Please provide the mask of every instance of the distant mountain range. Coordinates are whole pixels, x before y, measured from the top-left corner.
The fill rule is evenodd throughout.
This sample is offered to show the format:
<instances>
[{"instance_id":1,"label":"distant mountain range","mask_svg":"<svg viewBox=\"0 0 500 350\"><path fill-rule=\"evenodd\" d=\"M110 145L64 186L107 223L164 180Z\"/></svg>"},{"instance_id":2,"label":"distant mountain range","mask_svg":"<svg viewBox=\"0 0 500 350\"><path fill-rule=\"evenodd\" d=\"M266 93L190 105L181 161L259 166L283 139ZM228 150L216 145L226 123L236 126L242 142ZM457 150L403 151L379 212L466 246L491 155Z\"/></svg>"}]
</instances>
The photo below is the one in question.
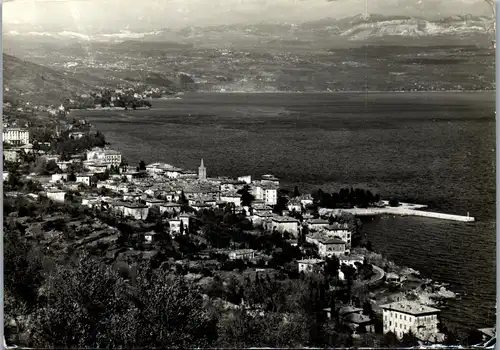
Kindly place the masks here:
<instances>
[{"instance_id":1,"label":"distant mountain range","mask_svg":"<svg viewBox=\"0 0 500 350\"><path fill-rule=\"evenodd\" d=\"M348 40L362 40L373 38L396 36L413 37L487 35L492 33L491 31L493 22L492 18L468 15L462 15L444 18L439 20L429 20L415 17L401 16L389 16L374 14L337 19L328 18L317 21L295 24L286 23L245 25L224 25L208 27L190 27L178 30L170 29L163 29L142 33L126 31L122 31L115 33L100 33L90 34L71 31L45 32L38 28L34 30L27 30L26 28L8 29L4 31L4 36L11 39L26 40L35 39L39 41L56 40L61 40L101 42L120 42L128 40L137 40L159 42L168 41L172 42L179 41L188 42L212 39L230 40L231 38L246 37L269 39L276 38L301 40L299 39L309 40L313 36L321 36L342 37Z\"/></svg>"}]
</instances>

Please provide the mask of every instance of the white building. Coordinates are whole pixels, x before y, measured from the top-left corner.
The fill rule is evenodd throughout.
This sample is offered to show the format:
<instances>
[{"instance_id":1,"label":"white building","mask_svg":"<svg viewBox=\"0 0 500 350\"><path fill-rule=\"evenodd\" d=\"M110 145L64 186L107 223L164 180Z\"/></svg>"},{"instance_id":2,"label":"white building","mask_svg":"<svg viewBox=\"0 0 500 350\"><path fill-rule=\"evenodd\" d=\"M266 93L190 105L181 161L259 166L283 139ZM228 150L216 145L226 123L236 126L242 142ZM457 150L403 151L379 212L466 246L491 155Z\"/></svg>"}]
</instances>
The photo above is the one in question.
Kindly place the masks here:
<instances>
[{"instance_id":1,"label":"white building","mask_svg":"<svg viewBox=\"0 0 500 350\"><path fill-rule=\"evenodd\" d=\"M154 238L157 234L157 233L153 231L149 231L151 232L144 233L144 239L146 243L152 243L154 239Z\"/></svg>"},{"instance_id":2,"label":"white building","mask_svg":"<svg viewBox=\"0 0 500 350\"><path fill-rule=\"evenodd\" d=\"M346 247L349 248L351 247L351 242L352 238L351 235L351 231L346 227L338 225L329 225L325 227L322 227L323 232L325 232L328 237L337 238L338 238L346 242Z\"/></svg>"},{"instance_id":3,"label":"white building","mask_svg":"<svg viewBox=\"0 0 500 350\"><path fill-rule=\"evenodd\" d=\"M291 234L293 237L297 237L299 232L299 221L293 218L285 217L272 217L272 228L273 232L275 230L281 233L287 232Z\"/></svg>"},{"instance_id":4,"label":"white building","mask_svg":"<svg viewBox=\"0 0 500 350\"><path fill-rule=\"evenodd\" d=\"M56 161L56 163L58 166L62 171L66 171L68 168L71 163L72 165L72 162L68 161Z\"/></svg>"},{"instance_id":5,"label":"white building","mask_svg":"<svg viewBox=\"0 0 500 350\"><path fill-rule=\"evenodd\" d=\"M159 207L165 203L163 200L155 199L146 199L145 202L146 206L151 207L155 206Z\"/></svg>"},{"instance_id":6,"label":"white building","mask_svg":"<svg viewBox=\"0 0 500 350\"><path fill-rule=\"evenodd\" d=\"M51 182L66 182L68 177L68 174L66 173L56 173L51 175Z\"/></svg>"},{"instance_id":7,"label":"white building","mask_svg":"<svg viewBox=\"0 0 500 350\"><path fill-rule=\"evenodd\" d=\"M318 247L318 254L322 257L329 257L334 255L338 257L349 254L350 250L346 248L346 242L340 239L336 238L329 238L324 234L320 232L314 232L306 235L306 241L315 245Z\"/></svg>"},{"instance_id":8,"label":"white building","mask_svg":"<svg viewBox=\"0 0 500 350\"><path fill-rule=\"evenodd\" d=\"M47 191L47 198L55 202L61 202L61 203L65 201L65 198L66 192L62 190L53 189Z\"/></svg>"},{"instance_id":9,"label":"white building","mask_svg":"<svg viewBox=\"0 0 500 350\"><path fill-rule=\"evenodd\" d=\"M357 268L356 263L363 264L364 262L364 258L363 256L351 255L349 256L341 256L339 259L340 265L345 265L343 264L350 266L354 268Z\"/></svg>"},{"instance_id":10,"label":"white building","mask_svg":"<svg viewBox=\"0 0 500 350\"><path fill-rule=\"evenodd\" d=\"M14 162L18 162L20 158L21 151L20 150L16 148L17 149L4 149L3 154L5 160L7 161Z\"/></svg>"},{"instance_id":11,"label":"white building","mask_svg":"<svg viewBox=\"0 0 500 350\"><path fill-rule=\"evenodd\" d=\"M383 310L383 333L393 332L397 337L401 339L405 333L412 332L416 337L422 340L433 341L433 338L439 337L438 336L439 331L437 326L439 322L438 317L440 310L413 302L407 301L403 302L396 302L380 306Z\"/></svg>"},{"instance_id":12,"label":"white building","mask_svg":"<svg viewBox=\"0 0 500 350\"><path fill-rule=\"evenodd\" d=\"M160 210L161 214L166 213L164 212L173 213L174 211L179 212L180 212L181 208L181 205L177 203L164 203L160 205Z\"/></svg>"},{"instance_id":13,"label":"white building","mask_svg":"<svg viewBox=\"0 0 500 350\"><path fill-rule=\"evenodd\" d=\"M106 150L98 148L95 148L87 152L87 160L97 162L108 163L114 166L119 166L122 161L122 156L120 152L113 150Z\"/></svg>"},{"instance_id":14,"label":"white building","mask_svg":"<svg viewBox=\"0 0 500 350\"><path fill-rule=\"evenodd\" d=\"M245 182L247 184L251 184L252 182L251 175L247 175L245 176L241 176L237 178L238 181Z\"/></svg>"},{"instance_id":15,"label":"white building","mask_svg":"<svg viewBox=\"0 0 500 350\"><path fill-rule=\"evenodd\" d=\"M279 187L280 183L278 178L273 175L269 174L265 174L267 175L262 175L261 179L261 183L264 185L271 184L269 185L273 185Z\"/></svg>"},{"instance_id":16,"label":"white building","mask_svg":"<svg viewBox=\"0 0 500 350\"><path fill-rule=\"evenodd\" d=\"M328 220L320 219L312 219L307 221L308 228L313 231L314 230L318 230L326 228L328 225L329 227L329 222Z\"/></svg>"},{"instance_id":17,"label":"white building","mask_svg":"<svg viewBox=\"0 0 500 350\"><path fill-rule=\"evenodd\" d=\"M230 260L235 260L239 259L246 260L250 260L255 258L255 251L252 249L237 249L239 250L234 250L230 252L228 256Z\"/></svg>"},{"instance_id":18,"label":"white building","mask_svg":"<svg viewBox=\"0 0 500 350\"><path fill-rule=\"evenodd\" d=\"M262 198L265 202L266 204L271 205L276 205L277 203L277 188L275 187L267 186L263 186L263 198Z\"/></svg>"},{"instance_id":19,"label":"white building","mask_svg":"<svg viewBox=\"0 0 500 350\"><path fill-rule=\"evenodd\" d=\"M76 176L76 181L77 183L81 183L87 186L89 186L91 185L91 181L92 175L86 174L80 174Z\"/></svg>"},{"instance_id":20,"label":"white building","mask_svg":"<svg viewBox=\"0 0 500 350\"><path fill-rule=\"evenodd\" d=\"M132 204L128 203L123 205L123 215L126 217L130 216L137 220L143 220L147 218L148 212L148 207L144 205L136 204Z\"/></svg>"},{"instance_id":21,"label":"white building","mask_svg":"<svg viewBox=\"0 0 500 350\"><path fill-rule=\"evenodd\" d=\"M24 145L29 143L29 133L28 129L16 128L5 128L3 131L3 142L16 145Z\"/></svg>"},{"instance_id":22,"label":"white building","mask_svg":"<svg viewBox=\"0 0 500 350\"><path fill-rule=\"evenodd\" d=\"M269 212L255 212L254 210L254 214L250 217L250 219L252 223L255 227L259 227L263 226L263 223L267 221L271 221L273 214Z\"/></svg>"},{"instance_id":23,"label":"white building","mask_svg":"<svg viewBox=\"0 0 500 350\"><path fill-rule=\"evenodd\" d=\"M226 193L222 194L222 192L220 196L220 201L228 203L232 203L237 207L239 207L241 204L241 195L234 193Z\"/></svg>"},{"instance_id":24,"label":"white building","mask_svg":"<svg viewBox=\"0 0 500 350\"><path fill-rule=\"evenodd\" d=\"M321 271L324 269L325 264L325 260L319 259L306 259L302 260L298 260L298 267L299 273L301 272L308 273L312 272Z\"/></svg>"}]
</instances>

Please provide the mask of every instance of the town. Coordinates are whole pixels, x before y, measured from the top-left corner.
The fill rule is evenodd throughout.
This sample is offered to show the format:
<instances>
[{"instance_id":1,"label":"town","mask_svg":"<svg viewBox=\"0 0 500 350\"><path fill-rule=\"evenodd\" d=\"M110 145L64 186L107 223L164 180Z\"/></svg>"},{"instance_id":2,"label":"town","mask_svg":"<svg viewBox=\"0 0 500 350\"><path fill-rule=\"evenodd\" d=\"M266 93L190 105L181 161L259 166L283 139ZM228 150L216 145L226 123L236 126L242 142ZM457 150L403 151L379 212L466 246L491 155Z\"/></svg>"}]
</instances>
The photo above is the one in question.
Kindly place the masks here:
<instances>
[{"instance_id":1,"label":"town","mask_svg":"<svg viewBox=\"0 0 500 350\"><path fill-rule=\"evenodd\" d=\"M290 324L305 327L300 308L322 329L321 335L298 333L285 340L277 329L276 338L258 343L227 327L219 331L220 345L234 346L271 345L302 346L321 343L331 346L412 346L442 343L452 345L458 342L458 336L441 324L439 307L456 296L442 285L423 278L414 270L396 266L371 250L371 244L359 230L361 223L349 210L354 207L393 208L400 205L396 200L382 201L379 196L360 189L342 189L338 194L328 195L329 205L322 190L303 195L296 186L292 192L282 189L278 178L269 173L256 178L244 174L236 178L210 176L210 167L201 158L198 170L186 169L164 163L130 165L119 151L113 150L102 135L85 120L70 120L65 107L49 115L56 128L40 132L41 125L10 120L4 122L4 219L6 250L28 245L43 247L44 258L59 260L73 252L86 252L108 266L115 266L129 281L144 261L181 276L200 287L204 298L218 305L220 323L231 322L236 318L248 327L249 317L260 317L269 322L272 318L285 329ZM10 342L31 344L27 333L30 328L25 309L8 305L11 319L7 324ZM494 338L490 328L470 334L466 341L470 346ZM51 331L45 337L62 337L62 333ZM333 212L324 210L326 206L340 208ZM21 288L16 281L6 287ZM19 279L19 276L8 276L7 281ZM7 270L10 254L6 252ZM306 298L292 303L293 298Z\"/></svg>"}]
</instances>

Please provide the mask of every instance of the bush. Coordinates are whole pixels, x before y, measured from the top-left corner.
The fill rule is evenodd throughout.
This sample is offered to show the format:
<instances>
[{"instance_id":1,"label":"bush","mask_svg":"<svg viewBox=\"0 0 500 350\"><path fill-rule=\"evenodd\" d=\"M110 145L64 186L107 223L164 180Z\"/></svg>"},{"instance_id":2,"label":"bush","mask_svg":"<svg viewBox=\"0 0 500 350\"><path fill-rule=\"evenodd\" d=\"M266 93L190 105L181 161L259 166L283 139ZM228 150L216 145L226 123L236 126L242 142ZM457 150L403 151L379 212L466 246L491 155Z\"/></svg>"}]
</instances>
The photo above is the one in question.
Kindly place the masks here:
<instances>
[{"instance_id":1,"label":"bush","mask_svg":"<svg viewBox=\"0 0 500 350\"><path fill-rule=\"evenodd\" d=\"M400 204L398 200L393 198L394 199L389 200L389 206L394 207L398 207Z\"/></svg>"}]
</instances>

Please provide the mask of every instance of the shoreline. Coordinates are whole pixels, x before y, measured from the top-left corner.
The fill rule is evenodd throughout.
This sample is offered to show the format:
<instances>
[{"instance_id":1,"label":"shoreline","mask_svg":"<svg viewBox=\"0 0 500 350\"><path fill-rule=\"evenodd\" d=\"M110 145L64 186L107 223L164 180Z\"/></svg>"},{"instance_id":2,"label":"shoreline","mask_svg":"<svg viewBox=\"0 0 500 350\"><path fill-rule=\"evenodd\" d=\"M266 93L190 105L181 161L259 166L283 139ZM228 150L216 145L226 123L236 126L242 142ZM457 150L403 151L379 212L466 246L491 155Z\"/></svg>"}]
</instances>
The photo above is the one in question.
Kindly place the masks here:
<instances>
[{"instance_id":1,"label":"shoreline","mask_svg":"<svg viewBox=\"0 0 500 350\"><path fill-rule=\"evenodd\" d=\"M376 306L395 301L416 301L421 304L428 306L441 308L446 307L446 302L450 300L456 300L460 297L459 293L454 292L448 288L450 284L437 281L427 277L423 277L419 271L407 266L400 266L391 260L379 253L360 247L353 248L353 254L362 254L372 264L382 269L385 273L385 277L389 276L398 277L398 280L394 282L395 289L391 292L389 287L379 287L379 292L372 292L375 299ZM382 294L378 298L376 294Z\"/></svg>"},{"instance_id":2,"label":"shoreline","mask_svg":"<svg viewBox=\"0 0 500 350\"><path fill-rule=\"evenodd\" d=\"M417 91L398 91L376 90L371 90L367 91L361 90L339 91L325 91L322 90L318 91L200 91L186 92L186 94L351 94L349 93L358 94L364 93L371 94L400 94L423 93L430 93L434 94L445 93L489 93L495 93L495 90L451 90L437 91L433 90ZM162 99L160 98L156 98L152 100L158 99Z\"/></svg>"},{"instance_id":3,"label":"shoreline","mask_svg":"<svg viewBox=\"0 0 500 350\"><path fill-rule=\"evenodd\" d=\"M389 206L388 201L383 201L386 206L380 208L376 207L368 208L333 209L322 208L318 213L325 215L332 214L336 215L343 211L354 215L358 217L368 217L384 215L410 216L414 216L431 218L445 220L464 222L475 222L475 218L469 215L465 216L429 211L425 211L428 206L426 205L406 203L401 202L398 207L393 207Z\"/></svg>"}]
</instances>

